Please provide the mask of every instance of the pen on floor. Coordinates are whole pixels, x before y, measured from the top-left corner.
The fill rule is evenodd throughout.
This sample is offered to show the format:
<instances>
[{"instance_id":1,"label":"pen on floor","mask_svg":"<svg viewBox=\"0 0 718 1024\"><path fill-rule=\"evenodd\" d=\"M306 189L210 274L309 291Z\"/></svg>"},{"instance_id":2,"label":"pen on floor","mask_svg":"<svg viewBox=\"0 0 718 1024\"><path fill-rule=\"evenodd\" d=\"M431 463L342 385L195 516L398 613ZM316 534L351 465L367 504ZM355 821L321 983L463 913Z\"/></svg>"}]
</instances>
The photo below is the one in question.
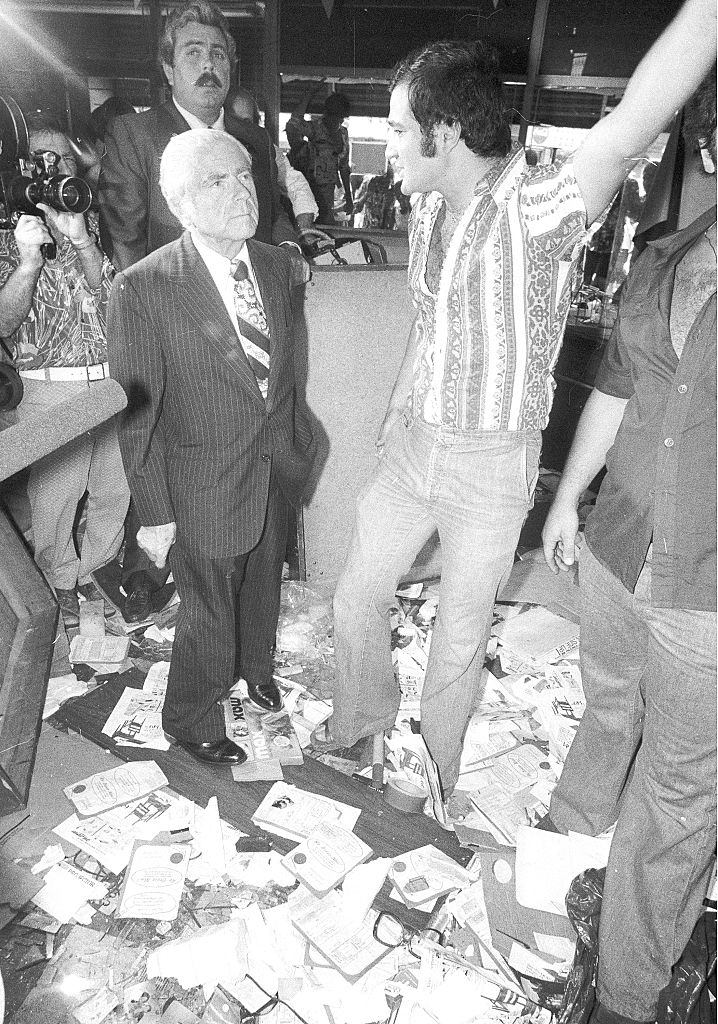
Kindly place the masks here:
<instances>
[{"instance_id":1,"label":"pen on floor","mask_svg":"<svg viewBox=\"0 0 718 1024\"><path fill-rule=\"evenodd\" d=\"M497 933L502 935L508 938L512 941L515 942L526 949L531 949L530 945L514 936L499 929L496 929Z\"/></svg>"}]
</instances>

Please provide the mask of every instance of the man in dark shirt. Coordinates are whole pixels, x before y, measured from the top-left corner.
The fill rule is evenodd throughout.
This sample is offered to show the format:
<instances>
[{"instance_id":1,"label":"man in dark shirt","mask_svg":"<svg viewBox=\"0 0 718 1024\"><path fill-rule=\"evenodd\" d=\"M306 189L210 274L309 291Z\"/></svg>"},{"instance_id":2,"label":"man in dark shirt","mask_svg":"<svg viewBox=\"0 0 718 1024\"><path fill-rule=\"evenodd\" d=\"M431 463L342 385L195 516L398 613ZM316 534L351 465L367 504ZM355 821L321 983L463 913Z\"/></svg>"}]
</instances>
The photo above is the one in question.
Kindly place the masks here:
<instances>
[{"instance_id":1,"label":"man in dark shirt","mask_svg":"<svg viewBox=\"0 0 718 1024\"><path fill-rule=\"evenodd\" d=\"M581 618L581 662L587 707L542 827L596 835L616 822L606 876L601 917L596 1023L656 1020L659 996L688 941L706 894L716 843L716 207L682 230L649 244L629 274L617 322L584 413L543 534L545 557L554 572L574 564L578 498L604 464L608 468L580 551ZM712 119L699 134L715 154L715 74L698 98L712 97Z\"/></svg>"}]
</instances>

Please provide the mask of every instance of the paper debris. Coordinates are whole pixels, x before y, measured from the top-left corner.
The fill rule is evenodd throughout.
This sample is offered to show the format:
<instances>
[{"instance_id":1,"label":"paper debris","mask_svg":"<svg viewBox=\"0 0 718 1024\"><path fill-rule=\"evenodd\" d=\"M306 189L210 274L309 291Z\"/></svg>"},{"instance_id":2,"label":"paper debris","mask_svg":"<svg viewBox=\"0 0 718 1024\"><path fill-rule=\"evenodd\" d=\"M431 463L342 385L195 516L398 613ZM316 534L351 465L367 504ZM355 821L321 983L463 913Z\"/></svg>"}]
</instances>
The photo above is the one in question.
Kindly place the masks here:
<instances>
[{"instance_id":1,"label":"paper debris","mask_svg":"<svg viewBox=\"0 0 718 1024\"><path fill-rule=\"evenodd\" d=\"M282 860L283 866L316 895L321 896L337 886L350 871L371 856L372 849L350 831L332 822L322 822L312 831L310 835Z\"/></svg>"},{"instance_id":2,"label":"paper debris","mask_svg":"<svg viewBox=\"0 0 718 1024\"><path fill-rule=\"evenodd\" d=\"M62 862L65 858L65 854L61 845L57 844L46 848L41 858L31 869L33 875L39 874L56 864Z\"/></svg>"},{"instance_id":3,"label":"paper debris","mask_svg":"<svg viewBox=\"0 0 718 1024\"><path fill-rule=\"evenodd\" d=\"M403 900L409 907L422 907L454 889L460 889L469 884L471 880L470 876L464 868L441 851L432 846L428 845L410 851L394 860L388 875Z\"/></svg>"},{"instance_id":4,"label":"paper debris","mask_svg":"<svg viewBox=\"0 0 718 1024\"><path fill-rule=\"evenodd\" d=\"M492 631L494 635L499 637L501 645L526 661L541 664L559 659L578 648L579 627L574 623L540 606L534 606L494 626Z\"/></svg>"},{"instance_id":5,"label":"paper debris","mask_svg":"<svg viewBox=\"0 0 718 1024\"><path fill-rule=\"evenodd\" d=\"M45 720L53 715L65 701L73 697L81 696L89 691L89 682L79 680L72 671L66 675L49 678L42 718Z\"/></svg>"},{"instance_id":6,"label":"paper debris","mask_svg":"<svg viewBox=\"0 0 718 1024\"><path fill-rule=\"evenodd\" d=\"M190 852L188 845L140 843L135 845L130 862L126 871L117 914L117 918L148 918L164 921L172 921L176 919L179 909Z\"/></svg>"},{"instance_id":7,"label":"paper debris","mask_svg":"<svg viewBox=\"0 0 718 1024\"><path fill-rule=\"evenodd\" d=\"M306 838L323 821L334 822L352 831L361 813L360 809L303 790L284 782L278 782L273 785L252 816L252 821L259 827L282 836L300 841Z\"/></svg>"},{"instance_id":8,"label":"paper debris","mask_svg":"<svg viewBox=\"0 0 718 1024\"><path fill-rule=\"evenodd\" d=\"M607 865L611 842L610 838L596 838L573 833L569 836L546 831L522 827L518 829L516 845L516 899L522 906L567 916L565 901L571 883L575 877L588 868L601 868Z\"/></svg>"},{"instance_id":9,"label":"paper debris","mask_svg":"<svg viewBox=\"0 0 718 1024\"><path fill-rule=\"evenodd\" d=\"M347 874L342 883L342 897L343 911L348 921L357 925L364 921L378 893L382 887L392 863L391 858L376 858L368 863L359 865Z\"/></svg>"},{"instance_id":10,"label":"paper debris","mask_svg":"<svg viewBox=\"0 0 718 1024\"><path fill-rule=\"evenodd\" d=\"M43 888L33 896L33 903L46 913L50 914L62 923L68 923L81 909L88 900L101 899L107 894L107 886L64 860L63 862L52 867L45 876Z\"/></svg>"},{"instance_id":11,"label":"paper debris","mask_svg":"<svg viewBox=\"0 0 718 1024\"><path fill-rule=\"evenodd\" d=\"M143 747L165 751L169 749L169 743L163 731L161 717L164 695L126 687L104 726L102 732L112 738L117 745Z\"/></svg>"},{"instance_id":12,"label":"paper debris","mask_svg":"<svg viewBox=\"0 0 718 1024\"><path fill-rule=\"evenodd\" d=\"M372 933L373 921L369 919L358 927L352 922L348 922L342 914L342 903L340 895L333 891L320 900L313 896L307 889L301 888L289 898L289 912L296 927L343 975L351 980L356 979L390 951L375 940Z\"/></svg>"},{"instance_id":13,"label":"paper debris","mask_svg":"<svg viewBox=\"0 0 718 1024\"><path fill-rule=\"evenodd\" d=\"M104 987L88 1000L73 1010L73 1015L80 1024L101 1024L119 1004L119 999L109 988Z\"/></svg>"},{"instance_id":14,"label":"paper debris","mask_svg":"<svg viewBox=\"0 0 718 1024\"><path fill-rule=\"evenodd\" d=\"M84 636L77 634L70 643L70 663L86 663L117 664L123 662L127 655L130 643L129 637L111 636L94 637L90 636Z\"/></svg>"},{"instance_id":15,"label":"paper debris","mask_svg":"<svg viewBox=\"0 0 718 1024\"><path fill-rule=\"evenodd\" d=\"M63 792L73 804L78 814L82 816L92 816L116 806L137 800L146 794L167 785L167 778L157 764L153 761L127 763L89 777L64 788Z\"/></svg>"},{"instance_id":16,"label":"paper debris","mask_svg":"<svg viewBox=\"0 0 718 1024\"><path fill-rule=\"evenodd\" d=\"M95 858L109 871L117 875L127 866L135 840L153 839L160 830L173 831L186 827L189 821L189 801L164 790L154 791L139 799L90 817L82 818L72 815L53 829L55 833Z\"/></svg>"},{"instance_id":17,"label":"paper debris","mask_svg":"<svg viewBox=\"0 0 718 1024\"><path fill-rule=\"evenodd\" d=\"M231 985L247 973L247 933L245 923L239 919L232 919L221 925L204 927L192 935L168 942L150 952L147 961L147 978L164 977L175 978L185 990L201 985L207 1000L218 984Z\"/></svg>"}]
</instances>

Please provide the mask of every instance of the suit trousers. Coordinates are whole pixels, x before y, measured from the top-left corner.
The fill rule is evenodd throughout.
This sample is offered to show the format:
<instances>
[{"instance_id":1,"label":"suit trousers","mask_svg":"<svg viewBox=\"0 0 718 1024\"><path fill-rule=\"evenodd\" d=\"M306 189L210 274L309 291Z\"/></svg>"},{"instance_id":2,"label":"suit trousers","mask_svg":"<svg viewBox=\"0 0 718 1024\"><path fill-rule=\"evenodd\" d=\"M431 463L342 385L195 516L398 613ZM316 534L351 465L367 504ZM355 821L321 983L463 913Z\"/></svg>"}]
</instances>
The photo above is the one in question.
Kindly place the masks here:
<instances>
[{"instance_id":1,"label":"suit trousers","mask_svg":"<svg viewBox=\"0 0 718 1024\"><path fill-rule=\"evenodd\" d=\"M357 518L347 560L334 596L335 644L337 665L331 733L348 747L361 738L393 727L401 700L392 665L390 615L398 583L426 541L438 530L441 544L442 566L438 608L421 700L421 732L436 763L446 797L454 789L459 773L464 733L479 694L486 647L497 589L511 568L522 524L531 506L538 473L540 434L536 431L463 431L432 425L405 413L391 430L376 473L357 499Z\"/></svg>"},{"instance_id":2,"label":"suit trousers","mask_svg":"<svg viewBox=\"0 0 718 1024\"><path fill-rule=\"evenodd\" d=\"M281 583L289 520L289 504L273 479L270 487L263 531L258 544L249 552L227 557L210 558L184 544L180 533L170 552L170 562L180 601L163 715L163 728L171 735L192 742L217 742L226 734L221 703L239 676L256 685L271 679L281 594Z\"/></svg>"},{"instance_id":3,"label":"suit trousers","mask_svg":"<svg viewBox=\"0 0 718 1024\"><path fill-rule=\"evenodd\" d=\"M71 589L90 580L91 573L116 557L122 543L125 517L129 501L129 491L120 454L115 416L109 421L82 435L36 462L30 467L27 490L31 513L32 544L35 560L52 588ZM23 398L16 411L17 422L31 424L36 417L71 399L80 409L92 383L36 381L25 377ZM85 530L77 548L74 529L79 503L87 492Z\"/></svg>"},{"instance_id":4,"label":"suit trousers","mask_svg":"<svg viewBox=\"0 0 718 1024\"><path fill-rule=\"evenodd\" d=\"M716 616L715 612L652 607L650 593L650 571L644 570L632 595L583 545L578 566L581 589L581 664L587 707L550 804L550 817L559 830L595 835L617 821L606 874L600 925L597 992L600 1003L609 1010L636 1021L655 1020L659 993L669 981L672 968L684 950L700 912L708 884L716 842Z\"/></svg>"}]
</instances>

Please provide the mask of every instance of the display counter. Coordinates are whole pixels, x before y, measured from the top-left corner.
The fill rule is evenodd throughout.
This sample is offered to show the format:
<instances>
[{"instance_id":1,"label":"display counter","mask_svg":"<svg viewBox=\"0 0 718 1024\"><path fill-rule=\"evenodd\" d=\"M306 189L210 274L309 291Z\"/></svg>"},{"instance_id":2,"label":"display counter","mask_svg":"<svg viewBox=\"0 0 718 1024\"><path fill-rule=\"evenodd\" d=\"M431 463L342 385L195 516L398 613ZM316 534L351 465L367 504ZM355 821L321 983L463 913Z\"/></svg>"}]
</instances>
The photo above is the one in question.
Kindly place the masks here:
<instances>
[{"instance_id":1,"label":"display counter","mask_svg":"<svg viewBox=\"0 0 718 1024\"><path fill-rule=\"evenodd\" d=\"M356 496L376 464L375 443L404 354L414 312L407 289L406 266L380 266L318 267L304 293L304 336L298 348L305 353L306 365L299 370L306 379L306 394L319 442L319 456L308 500L299 521L299 571L302 578L332 589L344 562L353 524Z\"/></svg>"}]
</instances>

